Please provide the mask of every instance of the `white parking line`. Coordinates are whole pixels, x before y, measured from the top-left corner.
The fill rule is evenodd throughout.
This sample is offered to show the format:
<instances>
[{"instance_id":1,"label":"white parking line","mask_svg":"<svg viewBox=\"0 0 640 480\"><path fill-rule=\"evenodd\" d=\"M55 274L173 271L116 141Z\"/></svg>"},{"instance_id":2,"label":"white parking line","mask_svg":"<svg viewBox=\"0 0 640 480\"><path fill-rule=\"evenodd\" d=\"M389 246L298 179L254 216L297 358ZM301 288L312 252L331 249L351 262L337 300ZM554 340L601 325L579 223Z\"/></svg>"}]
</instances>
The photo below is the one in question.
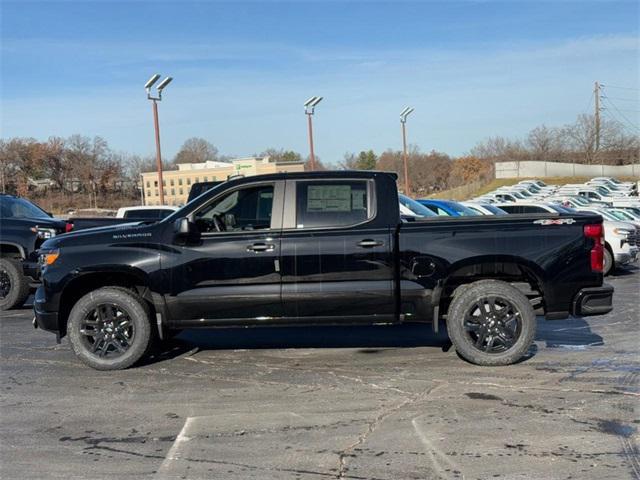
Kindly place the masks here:
<instances>
[{"instance_id":1,"label":"white parking line","mask_svg":"<svg viewBox=\"0 0 640 480\"><path fill-rule=\"evenodd\" d=\"M186 435L192 423L197 417L187 417L183 426L159 468L156 473L157 478L168 478L167 476L171 468L173 461L180 458L180 450L183 444L191 439Z\"/></svg>"}]
</instances>

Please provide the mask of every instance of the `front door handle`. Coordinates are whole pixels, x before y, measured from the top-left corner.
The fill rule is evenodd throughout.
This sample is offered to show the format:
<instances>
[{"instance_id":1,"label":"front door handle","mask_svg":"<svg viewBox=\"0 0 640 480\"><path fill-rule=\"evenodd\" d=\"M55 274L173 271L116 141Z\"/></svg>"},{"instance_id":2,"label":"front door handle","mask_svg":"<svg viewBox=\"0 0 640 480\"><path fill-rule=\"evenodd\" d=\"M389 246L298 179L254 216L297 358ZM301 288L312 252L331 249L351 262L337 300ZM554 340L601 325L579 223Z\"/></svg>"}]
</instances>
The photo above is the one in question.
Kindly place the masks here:
<instances>
[{"instance_id":1,"label":"front door handle","mask_svg":"<svg viewBox=\"0 0 640 480\"><path fill-rule=\"evenodd\" d=\"M357 243L358 246L362 248L371 248L380 246L384 245L384 242L371 239L365 239Z\"/></svg>"},{"instance_id":2,"label":"front door handle","mask_svg":"<svg viewBox=\"0 0 640 480\"><path fill-rule=\"evenodd\" d=\"M276 246L272 244L260 243L257 243L247 246L247 251L260 252L269 252L274 251L275 247Z\"/></svg>"}]
</instances>

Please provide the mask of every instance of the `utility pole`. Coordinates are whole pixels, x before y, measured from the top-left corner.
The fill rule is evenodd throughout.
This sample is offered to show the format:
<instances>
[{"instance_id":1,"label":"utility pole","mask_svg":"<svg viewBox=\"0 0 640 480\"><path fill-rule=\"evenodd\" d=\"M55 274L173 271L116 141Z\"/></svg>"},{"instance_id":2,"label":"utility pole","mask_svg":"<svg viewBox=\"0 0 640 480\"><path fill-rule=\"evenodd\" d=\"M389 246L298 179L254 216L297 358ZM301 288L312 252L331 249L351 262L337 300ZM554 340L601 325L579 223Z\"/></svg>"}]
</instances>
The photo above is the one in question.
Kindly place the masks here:
<instances>
[{"instance_id":1,"label":"utility pole","mask_svg":"<svg viewBox=\"0 0 640 480\"><path fill-rule=\"evenodd\" d=\"M596 81L594 87L594 102L595 110L594 114L595 118L595 148L596 152L599 150L600 144L600 85L598 81Z\"/></svg>"},{"instance_id":2,"label":"utility pole","mask_svg":"<svg viewBox=\"0 0 640 480\"><path fill-rule=\"evenodd\" d=\"M407 152L406 131L406 124L407 116L415 110L411 107L407 107L401 112L400 116L400 120L402 129L403 147L403 166L405 185L405 195L411 196L410 189L410 183L408 169L408 156Z\"/></svg>"},{"instance_id":3,"label":"utility pole","mask_svg":"<svg viewBox=\"0 0 640 480\"><path fill-rule=\"evenodd\" d=\"M160 74L155 74L149 79L145 85L145 88L147 92L147 98L152 101L152 107L154 124L156 148L156 165L158 176L158 185L160 201L160 205L164 205L164 192L162 164L160 145L160 138L157 102L162 100L162 93L165 87L172 81L172 77L166 77L156 88L157 92L157 96L154 97L151 93L151 89L160 77Z\"/></svg>"},{"instance_id":4,"label":"utility pole","mask_svg":"<svg viewBox=\"0 0 640 480\"><path fill-rule=\"evenodd\" d=\"M313 136L312 117L315 111L315 107L319 104L323 97L315 96L309 99L304 103L305 113L308 118L308 132L310 152L310 170L315 172L316 166L314 148Z\"/></svg>"}]
</instances>

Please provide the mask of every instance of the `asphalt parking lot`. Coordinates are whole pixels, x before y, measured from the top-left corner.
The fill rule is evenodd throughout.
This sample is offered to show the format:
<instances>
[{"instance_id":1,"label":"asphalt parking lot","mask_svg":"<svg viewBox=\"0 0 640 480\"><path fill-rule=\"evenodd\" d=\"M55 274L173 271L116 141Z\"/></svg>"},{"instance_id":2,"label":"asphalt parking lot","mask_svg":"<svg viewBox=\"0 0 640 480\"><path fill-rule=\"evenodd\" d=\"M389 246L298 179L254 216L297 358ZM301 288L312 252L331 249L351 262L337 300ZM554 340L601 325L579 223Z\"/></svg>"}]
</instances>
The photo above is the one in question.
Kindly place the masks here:
<instances>
[{"instance_id":1,"label":"asphalt parking lot","mask_svg":"<svg viewBox=\"0 0 640 480\"><path fill-rule=\"evenodd\" d=\"M607 280L616 287L614 312L606 316L553 322L539 320L537 337L528 359L514 366L497 368L475 367L459 359L443 334L436 335L426 326L242 329L184 332L143 366L119 372L97 372L77 362L66 341L57 346L53 335L32 328L29 308L1 313L0 477L8 479L64 478L235 479L311 479L552 478L605 479L640 478L639 422L640 390L640 271L632 267Z\"/></svg>"}]
</instances>

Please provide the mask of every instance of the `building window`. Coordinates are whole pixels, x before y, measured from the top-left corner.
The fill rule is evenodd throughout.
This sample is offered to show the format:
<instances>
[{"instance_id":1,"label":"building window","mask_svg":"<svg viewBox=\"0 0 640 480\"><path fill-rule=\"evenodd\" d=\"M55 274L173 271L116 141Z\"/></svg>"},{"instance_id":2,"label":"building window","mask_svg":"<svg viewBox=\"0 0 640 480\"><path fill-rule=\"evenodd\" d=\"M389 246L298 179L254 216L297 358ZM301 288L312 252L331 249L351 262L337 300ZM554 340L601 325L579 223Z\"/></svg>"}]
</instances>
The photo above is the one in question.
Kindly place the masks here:
<instances>
[{"instance_id":1,"label":"building window","mask_svg":"<svg viewBox=\"0 0 640 480\"><path fill-rule=\"evenodd\" d=\"M175 196L175 190L173 187L171 190L171 195L174 196Z\"/></svg>"},{"instance_id":2,"label":"building window","mask_svg":"<svg viewBox=\"0 0 640 480\"><path fill-rule=\"evenodd\" d=\"M179 190L179 194L182 195L183 195L183 188L180 188Z\"/></svg>"},{"instance_id":3,"label":"building window","mask_svg":"<svg viewBox=\"0 0 640 480\"><path fill-rule=\"evenodd\" d=\"M158 180L154 181L154 187L158 187L158 181L156 181Z\"/></svg>"},{"instance_id":4,"label":"building window","mask_svg":"<svg viewBox=\"0 0 640 480\"><path fill-rule=\"evenodd\" d=\"M182 178L179 178L178 180L178 184L179 186L183 185L183 183Z\"/></svg>"},{"instance_id":5,"label":"building window","mask_svg":"<svg viewBox=\"0 0 640 480\"><path fill-rule=\"evenodd\" d=\"M150 181L147 180L146 185L148 189L150 186Z\"/></svg>"},{"instance_id":6,"label":"building window","mask_svg":"<svg viewBox=\"0 0 640 480\"><path fill-rule=\"evenodd\" d=\"M207 182L208 181L208 177L206 176L204 176L204 182Z\"/></svg>"},{"instance_id":7,"label":"building window","mask_svg":"<svg viewBox=\"0 0 640 480\"><path fill-rule=\"evenodd\" d=\"M174 186L174 179L170 179L170 185L173 186Z\"/></svg>"},{"instance_id":8,"label":"building window","mask_svg":"<svg viewBox=\"0 0 640 480\"><path fill-rule=\"evenodd\" d=\"M164 188L166 185L166 180L163 179L162 184Z\"/></svg>"},{"instance_id":9,"label":"building window","mask_svg":"<svg viewBox=\"0 0 640 480\"><path fill-rule=\"evenodd\" d=\"M155 189L155 196L158 196L159 192L158 194L158 189Z\"/></svg>"},{"instance_id":10,"label":"building window","mask_svg":"<svg viewBox=\"0 0 640 480\"><path fill-rule=\"evenodd\" d=\"M187 181L187 185L191 185L191 178L189 177L185 180Z\"/></svg>"},{"instance_id":11,"label":"building window","mask_svg":"<svg viewBox=\"0 0 640 480\"><path fill-rule=\"evenodd\" d=\"M163 195L166 196L167 194L167 190L163 188Z\"/></svg>"},{"instance_id":12,"label":"building window","mask_svg":"<svg viewBox=\"0 0 640 480\"><path fill-rule=\"evenodd\" d=\"M147 190L147 197L150 197L151 195L151 190Z\"/></svg>"}]
</instances>

